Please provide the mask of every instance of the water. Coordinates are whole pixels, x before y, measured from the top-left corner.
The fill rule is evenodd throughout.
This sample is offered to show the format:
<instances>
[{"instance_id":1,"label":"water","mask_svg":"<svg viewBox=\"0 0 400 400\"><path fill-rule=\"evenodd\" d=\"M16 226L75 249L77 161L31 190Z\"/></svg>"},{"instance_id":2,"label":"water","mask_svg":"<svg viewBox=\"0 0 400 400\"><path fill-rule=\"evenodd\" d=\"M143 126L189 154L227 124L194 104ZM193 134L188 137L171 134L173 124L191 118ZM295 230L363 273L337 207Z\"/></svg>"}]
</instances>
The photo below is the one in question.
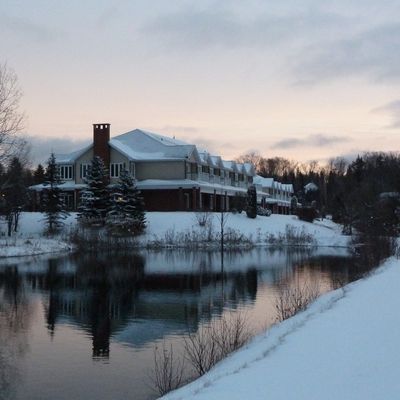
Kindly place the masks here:
<instances>
[{"instance_id":1,"label":"water","mask_svg":"<svg viewBox=\"0 0 400 400\"><path fill-rule=\"evenodd\" d=\"M151 371L153 367L154 347L172 343L178 352L182 348L183 336L189 329L195 331L200 325L238 311L245 313L250 327L256 332L276 322L275 296L281 286L297 284L311 284L322 293L359 278L366 270L341 250L317 250L305 252L262 249L225 254L223 272L218 252L200 252L166 251L119 255L76 255L53 258L2 260L0 267L0 399L36 400L75 399L150 399L158 396L151 386Z\"/></svg>"}]
</instances>

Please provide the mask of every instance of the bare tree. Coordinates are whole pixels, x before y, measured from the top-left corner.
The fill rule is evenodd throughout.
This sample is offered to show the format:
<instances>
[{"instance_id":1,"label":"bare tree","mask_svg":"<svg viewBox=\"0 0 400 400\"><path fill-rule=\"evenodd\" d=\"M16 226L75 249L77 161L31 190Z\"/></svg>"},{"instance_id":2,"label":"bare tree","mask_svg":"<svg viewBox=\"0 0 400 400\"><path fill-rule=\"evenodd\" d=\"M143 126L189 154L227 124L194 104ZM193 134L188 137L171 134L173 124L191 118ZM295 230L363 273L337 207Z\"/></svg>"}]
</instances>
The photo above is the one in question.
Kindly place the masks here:
<instances>
[{"instance_id":1,"label":"bare tree","mask_svg":"<svg viewBox=\"0 0 400 400\"><path fill-rule=\"evenodd\" d=\"M291 286L287 286L281 287L278 293L276 301L276 318L279 323L293 316L298 312L305 310L309 304L313 302L317 298L319 294L319 290L317 286L313 285L306 285L301 286L298 284Z\"/></svg>"},{"instance_id":2,"label":"bare tree","mask_svg":"<svg viewBox=\"0 0 400 400\"><path fill-rule=\"evenodd\" d=\"M25 141L19 138L17 134L23 129L24 115L19 109L22 93L19 87L16 73L5 64L0 64L0 163L6 162L11 158L17 155L26 145Z\"/></svg>"},{"instance_id":3,"label":"bare tree","mask_svg":"<svg viewBox=\"0 0 400 400\"><path fill-rule=\"evenodd\" d=\"M160 350L157 346L154 350L154 366L151 377L155 388L161 396L181 386L184 372L184 360L175 357L172 345L168 348L165 342Z\"/></svg>"}]
</instances>

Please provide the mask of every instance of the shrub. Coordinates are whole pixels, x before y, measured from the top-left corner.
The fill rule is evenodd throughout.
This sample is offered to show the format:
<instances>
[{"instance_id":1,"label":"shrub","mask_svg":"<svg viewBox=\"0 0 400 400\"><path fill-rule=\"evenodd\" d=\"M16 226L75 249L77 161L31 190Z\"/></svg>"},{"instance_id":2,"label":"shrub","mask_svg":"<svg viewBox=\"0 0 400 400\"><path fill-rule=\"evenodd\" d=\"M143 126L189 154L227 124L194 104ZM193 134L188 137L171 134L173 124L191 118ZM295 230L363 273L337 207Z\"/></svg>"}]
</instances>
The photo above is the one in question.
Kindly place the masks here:
<instances>
[{"instance_id":1,"label":"shrub","mask_svg":"<svg viewBox=\"0 0 400 400\"><path fill-rule=\"evenodd\" d=\"M317 218L318 214L315 208L311 207L300 207L302 208L298 208L296 212L299 219L307 222L311 222L311 223Z\"/></svg>"},{"instance_id":2,"label":"shrub","mask_svg":"<svg viewBox=\"0 0 400 400\"><path fill-rule=\"evenodd\" d=\"M306 285L302 286L298 285L281 288L278 293L276 303L276 319L280 322L289 318L293 316L298 312L306 309L309 304L315 300L318 296L319 292L317 287Z\"/></svg>"},{"instance_id":3,"label":"shrub","mask_svg":"<svg viewBox=\"0 0 400 400\"><path fill-rule=\"evenodd\" d=\"M154 364L151 377L154 386L160 395L162 396L171 391L181 387L184 369L184 359L177 359L174 354L172 344L169 349L168 349L164 341L162 349L155 347L154 352Z\"/></svg>"},{"instance_id":4,"label":"shrub","mask_svg":"<svg viewBox=\"0 0 400 400\"><path fill-rule=\"evenodd\" d=\"M269 216L267 217L271 216L272 212L270 209L266 208L265 208L258 206L257 209L257 215L262 216Z\"/></svg>"}]
</instances>

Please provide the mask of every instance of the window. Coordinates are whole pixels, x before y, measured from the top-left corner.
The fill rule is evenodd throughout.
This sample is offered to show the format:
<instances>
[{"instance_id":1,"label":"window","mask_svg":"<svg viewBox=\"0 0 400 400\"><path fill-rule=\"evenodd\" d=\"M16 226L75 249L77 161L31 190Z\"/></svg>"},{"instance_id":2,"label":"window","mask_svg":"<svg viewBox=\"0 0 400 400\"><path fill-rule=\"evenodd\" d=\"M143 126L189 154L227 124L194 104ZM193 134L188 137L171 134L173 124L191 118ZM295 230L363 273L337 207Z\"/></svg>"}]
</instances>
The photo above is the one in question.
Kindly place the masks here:
<instances>
[{"instance_id":1,"label":"window","mask_svg":"<svg viewBox=\"0 0 400 400\"><path fill-rule=\"evenodd\" d=\"M202 172L205 173L209 173L209 166L202 166Z\"/></svg>"},{"instance_id":2,"label":"window","mask_svg":"<svg viewBox=\"0 0 400 400\"><path fill-rule=\"evenodd\" d=\"M130 162L129 167L130 165L130 167L129 171L132 177L135 178L136 178L136 166L134 162Z\"/></svg>"},{"instance_id":3,"label":"window","mask_svg":"<svg viewBox=\"0 0 400 400\"><path fill-rule=\"evenodd\" d=\"M89 172L89 171L91 164L87 163L86 163L80 165L80 177L82 178L86 178L88 176Z\"/></svg>"},{"instance_id":4,"label":"window","mask_svg":"<svg viewBox=\"0 0 400 400\"><path fill-rule=\"evenodd\" d=\"M113 178L118 178L120 175L123 169L124 165L123 163L111 163L110 166L110 177Z\"/></svg>"},{"instance_id":5,"label":"window","mask_svg":"<svg viewBox=\"0 0 400 400\"><path fill-rule=\"evenodd\" d=\"M210 173L210 175L214 175L214 168L210 167L209 169Z\"/></svg>"},{"instance_id":6,"label":"window","mask_svg":"<svg viewBox=\"0 0 400 400\"><path fill-rule=\"evenodd\" d=\"M72 167L72 165L60 165L59 168L60 178L63 180L72 180L73 176Z\"/></svg>"},{"instance_id":7,"label":"window","mask_svg":"<svg viewBox=\"0 0 400 400\"><path fill-rule=\"evenodd\" d=\"M215 170L214 168L214 173L216 176L220 176L220 174L221 170L217 168Z\"/></svg>"}]
</instances>

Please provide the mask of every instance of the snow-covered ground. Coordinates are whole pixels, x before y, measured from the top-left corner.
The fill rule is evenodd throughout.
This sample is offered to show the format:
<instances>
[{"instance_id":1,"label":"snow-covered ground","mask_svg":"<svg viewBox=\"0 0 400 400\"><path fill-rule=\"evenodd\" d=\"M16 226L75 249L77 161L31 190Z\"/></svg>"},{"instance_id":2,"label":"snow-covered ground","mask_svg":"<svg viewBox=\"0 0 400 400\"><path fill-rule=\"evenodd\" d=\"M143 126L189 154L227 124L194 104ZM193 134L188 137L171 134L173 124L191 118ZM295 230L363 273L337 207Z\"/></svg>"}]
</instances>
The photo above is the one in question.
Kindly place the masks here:
<instances>
[{"instance_id":1,"label":"snow-covered ground","mask_svg":"<svg viewBox=\"0 0 400 400\"><path fill-rule=\"evenodd\" d=\"M234 230L248 239L255 244L266 244L266 237L282 238L290 227L292 233L308 235L313 238L313 244L318 246L347 247L349 238L341 234L341 228L330 220L318 221L311 223L298 220L296 216L278 215L273 215L269 217L263 217L259 216L255 219L248 219L245 214L232 214L228 213L226 217L225 231ZM67 250L71 246L65 242L66 233L76 225L76 213L72 213L65 221L65 226L63 232L58 238L51 239L44 236L45 227L43 214L26 212L21 214L19 231L13 238L5 238L4 233L7 229L4 225L0 228L3 235L0 239L0 257L35 254L40 254ZM150 212L146 214L147 222L147 228L145 234L140 237L140 244L144 245L156 241L165 241L165 237L173 237L178 241L181 236L191 232L205 233L208 228L200 227L196 217L196 213L190 212ZM219 233L220 225L220 214L211 212L209 219L215 233Z\"/></svg>"},{"instance_id":2,"label":"snow-covered ground","mask_svg":"<svg viewBox=\"0 0 400 400\"><path fill-rule=\"evenodd\" d=\"M267 399L272 400L375 400L388 399L392 400L400 398L400 342L400 298L398 291L400 284L400 260L391 258L371 276L330 293L321 297L307 310L275 326L264 334L258 336L247 346L224 360L208 373L192 383L164 397L165 400L184 400L188 399L203 400Z\"/></svg>"},{"instance_id":3,"label":"snow-covered ground","mask_svg":"<svg viewBox=\"0 0 400 400\"><path fill-rule=\"evenodd\" d=\"M43 214L36 213L25 212L21 214L20 219L18 232L11 237L6 237L6 227L4 221L1 221L0 231L2 235L0 239L0 257L4 257L23 256L70 251L73 247L62 238L62 236L50 238L44 235L45 226ZM65 229L69 228L75 224L76 215L70 215L65 221Z\"/></svg>"},{"instance_id":4,"label":"snow-covered ground","mask_svg":"<svg viewBox=\"0 0 400 400\"><path fill-rule=\"evenodd\" d=\"M272 235L277 238L286 234L287 227L293 228L293 232L300 234L303 232L311 237L315 240L314 244L318 246L347 247L349 242L349 237L341 234L341 227L331 221L326 219L312 223L301 221L295 216L289 215L280 215L274 214L269 217L259 216L255 219L248 219L245 213L237 214L228 213L226 218L225 231L232 229L238 231L255 243L266 244L265 240L267 236ZM148 226L144 240L151 240L155 237L160 238L164 238L167 232L189 232L193 230L201 231L202 230L197 221L195 213L189 212L152 212L147 214L147 220ZM211 213L211 222L215 232L219 232L220 226L219 213Z\"/></svg>"}]
</instances>

